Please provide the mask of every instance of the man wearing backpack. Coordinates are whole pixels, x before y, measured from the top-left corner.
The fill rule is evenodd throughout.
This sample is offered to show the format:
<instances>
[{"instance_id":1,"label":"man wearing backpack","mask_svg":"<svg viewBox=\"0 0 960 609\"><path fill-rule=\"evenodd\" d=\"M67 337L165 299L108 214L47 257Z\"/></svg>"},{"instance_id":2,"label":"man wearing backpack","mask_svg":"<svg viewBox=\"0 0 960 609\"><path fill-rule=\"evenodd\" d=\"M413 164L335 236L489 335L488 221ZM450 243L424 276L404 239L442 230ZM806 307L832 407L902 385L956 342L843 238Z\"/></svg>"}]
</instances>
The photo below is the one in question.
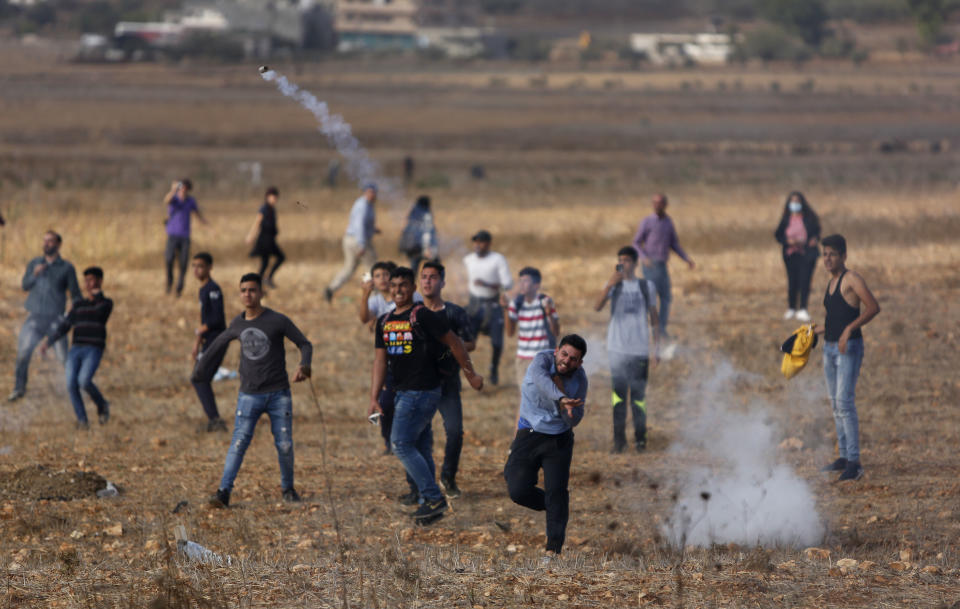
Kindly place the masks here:
<instances>
[{"instance_id":1,"label":"man wearing backpack","mask_svg":"<svg viewBox=\"0 0 960 609\"><path fill-rule=\"evenodd\" d=\"M636 450L641 453L646 447L646 425L647 411L645 393L650 365L655 366L659 359L659 318L653 295L656 289L652 281L635 277L639 255L632 246L625 246L618 251L618 261L615 272L603 289L596 302L595 311L601 311L609 299L611 306L611 317L608 328L607 344L613 386L612 401L613 411L614 453L622 453L626 447L626 404L629 402L633 417ZM653 357L649 346L652 339Z\"/></svg>"},{"instance_id":2,"label":"man wearing backpack","mask_svg":"<svg viewBox=\"0 0 960 609\"><path fill-rule=\"evenodd\" d=\"M396 395L391 441L393 451L417 486L420 505L413 515L416 524L425 525L436 521L447 509L447 502L436 482L432 453L432 421L442 396L441 387L440 360L449 349L471 386L478 391L483 387L483 378L475 373L462 341L450 328L445 315L436 313L424 306L415 306L413 300L415 287L413 270L399 266L391 272L391 294L396 308L378 319L375 332L375 354L371 382L371 396L368 417L382 411L378 400L389 365L395 383Z\"/></svg>"},{"instance_id":3,"label":"man wearing backpack","mask_svg":"<svg viewBox=\"0 0 960 609\"><path fill-rule=\"evenodd\" d=\"M543 350L556 348L556 338L559 334L559 325L558 314L553 301L548 295L540 293L542 277L538 269L531 267L525 267L520 270L517 285L519 294L508 304L506 320L507 330L510 337L517 335L516 375L518 386L522 383L528 367L537 353Z\"/></svg>"}]
</instances>

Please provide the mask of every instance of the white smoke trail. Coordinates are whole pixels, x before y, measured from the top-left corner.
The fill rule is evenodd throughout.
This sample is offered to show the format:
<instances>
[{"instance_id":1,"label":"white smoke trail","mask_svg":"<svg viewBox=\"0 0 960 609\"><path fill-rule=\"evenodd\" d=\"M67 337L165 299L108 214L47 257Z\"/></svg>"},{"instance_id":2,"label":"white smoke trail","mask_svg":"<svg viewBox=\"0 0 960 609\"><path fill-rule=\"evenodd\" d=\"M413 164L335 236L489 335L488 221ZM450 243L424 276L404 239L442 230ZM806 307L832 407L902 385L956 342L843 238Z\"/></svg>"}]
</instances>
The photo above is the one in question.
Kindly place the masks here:
<instances>
[{"instance_id":1,"label":"white smoke trail","mask_svg":"<svg viewBox=\"0 0 960 609\"><path fill-rule=\"evenodd\" d=\"M359 186L373 181L378 184L380 196L388 199L397 198L397 188L392 182L383 177L378 163L372 159L370 155L353 134L351 125L340 115L331 113L327 103L318 99L315 95L291 82L282 74L264 66L261 70L261 77L268 82L273 82L281 93L297 102L315 117L318 129L345 160L345 170L350 177L358 182Z\"/></svg>"},{"instance_id":2,"label":"white smoke trail","mask_svg":"<svg viewBox=\"0 0 960 609\"><path fill-rule=\"evenodd\" d=\"M681 482L673 512L665 527L665 535L678 547L689 545L707 547L714 543L736 543L742 545L763 545L810 546L822 540L824 529L817 512L815 500L807 484L797 476L788 465L777 463L777 430L765 413L765 404L754 403L746 412L733 412L729 405L735 381L745 378L724 362L709 376L684 392L684 397L695 406L697 420L687 431L683 440L672 448L676 451L705 452L705 464L691 468Z\"/></svg>"}]
</instances>

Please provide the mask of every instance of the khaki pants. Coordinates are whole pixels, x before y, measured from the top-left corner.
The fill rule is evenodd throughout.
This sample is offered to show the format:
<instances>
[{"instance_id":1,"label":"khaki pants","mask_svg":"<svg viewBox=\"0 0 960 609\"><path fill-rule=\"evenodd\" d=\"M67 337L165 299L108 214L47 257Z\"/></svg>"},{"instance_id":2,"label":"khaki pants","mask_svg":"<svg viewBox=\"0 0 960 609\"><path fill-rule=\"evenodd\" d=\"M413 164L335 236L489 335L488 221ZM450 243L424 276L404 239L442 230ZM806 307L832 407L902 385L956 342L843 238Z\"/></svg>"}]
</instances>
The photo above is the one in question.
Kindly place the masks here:
<instances>
[{"instance_id":1,"label":"khaki pants","mask_svg":"<svg viewBox=\"0 0 960 609\"><path fill-rule=\"evenodd\" d=\"M376 261L376 254L372 244L368 243L365 251L361 254L361 247L356 238L350 235L344 235L342 242L344 261L343 266L328 287L332 291L336 291L346 283L352 276L358 267L362 262L367 269L372 266Z\"/></svg>"}]
</instances>

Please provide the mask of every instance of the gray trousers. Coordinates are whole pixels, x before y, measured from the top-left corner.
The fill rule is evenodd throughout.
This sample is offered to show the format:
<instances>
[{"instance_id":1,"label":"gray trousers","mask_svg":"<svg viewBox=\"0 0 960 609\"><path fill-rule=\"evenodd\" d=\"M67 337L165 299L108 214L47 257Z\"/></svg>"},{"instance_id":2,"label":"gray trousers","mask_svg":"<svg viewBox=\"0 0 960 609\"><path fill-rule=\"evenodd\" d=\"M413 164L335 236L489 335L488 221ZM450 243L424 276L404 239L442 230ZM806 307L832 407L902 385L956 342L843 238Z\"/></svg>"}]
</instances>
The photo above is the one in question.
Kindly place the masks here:
<instances>
[{"instance_id":1,"label":"gray trousers","mask_svg":"<svg viewBox=\"0 0 960 609\"><path fill-rule=\"evenodd\" d=\"M56 321L57 317L43 316L31 313L23 325L18 336L15 376L15 391L26 392L29 365L32 354L36 347L49 331L52 324ZM67 351L67 337L65 336L55 343L54 348L57 356L61 363L65 362Z\"/></svg>"}]
</instances>

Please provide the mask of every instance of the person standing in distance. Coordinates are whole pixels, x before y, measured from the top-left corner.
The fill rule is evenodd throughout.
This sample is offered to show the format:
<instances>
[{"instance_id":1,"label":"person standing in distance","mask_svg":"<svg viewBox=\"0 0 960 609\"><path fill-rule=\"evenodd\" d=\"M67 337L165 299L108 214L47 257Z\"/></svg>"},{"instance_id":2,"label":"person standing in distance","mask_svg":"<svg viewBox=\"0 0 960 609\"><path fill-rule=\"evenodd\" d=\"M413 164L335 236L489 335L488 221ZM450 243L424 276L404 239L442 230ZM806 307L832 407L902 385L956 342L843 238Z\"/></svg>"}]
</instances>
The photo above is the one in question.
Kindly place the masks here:
<instances>
[{"instance_id":1,"label":"person standing in distance","mask_svg":"<svg viewBox=\"0 0 960 609\"><path fill-rule=\"evenodd\" d=\"M8 398L8 402L15 402L26 394L30 359L34 350L53 324L64 312L68 293L72 302L82 297L74 266L59 255L63 238L57 233L49 229L43 236L42 255L33 259L28 263L22 279L22 289L29 294L24 305L29 314L18 335L15 369L15 386ZM57 356L62 363L66 361L67 353L66 336L54 343Z\"/></svg>"},{"instance_id":2,"label":"person standing in distance","mask_svg":"<svg viewBox=\"0 0 960 609\"><path fill-rule=\"evenodd\" d=\"M574 443L573 428L582 420L588 385L587 377L581 366L587 351L586 341L575 333L563 337L555 350L545 350L538 353L529 367L522 384L517 429L503 473L511 500L519 505L538 511L546 511L546 561L550 560L562 551L569 514L569 493L568 486ZM543 470L543 490L537 487L538 475Z\"/></svg>"},{"instance_id":3,"label":"person standing in distance","mask_svg":"<svg viewBox=\"0 0 960 609\"><path fill-rule=\"evenodd\" d=\"M109 404L92 380L100 364L106 344L106 324L113 309L113 301L102 294L103 270L99 267L89 267L83 271L84 285L89 297L76 301L69 312L52 325L45 343L41 344L40 349L42 356L50 344L55 344L73 327L73 343L68 354L65 368L67 389L77 420L77 429L90 429L80 389L86 391L96 405L99 423L104 426L111 416Z\"/></svg>"},{"instance_id":4,"label":"person standing in distance","mask_svg":"<svg viewBox=\"0 0 960 609\"><path fill-rule=\"evenodd\" d=\"M194 255L192 263L194 275L201 285L198 293L200 304L200 324L195 331L196 340L191 353L191 358L195 363L208 351L213 341L226 329L222 288L210 277L213 264L213 256L205 251ZM227 431L226 422L220 417L211 383L195 382L193 385L208 420L206 427L206 432ZM227 351L223 349L218 360L210 363L218 370Z\"/></svg>"},{"instance_id":5,"label":"person standing in distance","mask_svg":"<svg viewBox=\"0 0 960 609\"><path fill-rule=\"evenodd\" d=\"M445 433L444 459L440 470L440 482L447 496L454 498L461 496L461 491L456 483L463 443L463 414L461 394L460 368L448 347L440 357L438 368L441 374L441 395L438 407L443 422ZM442 290L445 285L445 268L440 262L428 261L423 264L420 274L420 291L424 300L424 306L434 312L445 316L450 329L462 340L466 353L475 350L475 341L470 329L470 324L465 310L458 305L443 299Z\"/></svg>"},{"instance_id":6,"label":"person standing in distance","mask_svg":"<svg viewBox=\"0 0 960 609\"><path fill-rule=\"evenodd\" d=\"M268 288L275 288L273 278L277 270L285 260L285 254L279 247L276 241L278 233L276 206L278 202L279 192L276 187L271 186L266 190L264 203L260 207L258 214L246 238L246 243L254 246L249 257L261 257L261 264L258 274L265 278L264 280ZM274 266L270 268L269 275L265 275L271 257L275 257Z\"/></svg>"},{"instance_id":7,"label":"person standing in distance","mask_svg":"<svg viewBox=\"0 0 960 609\"><path fill-rule=\"evenodd\" d=\"M512 278L507 261L500 253L491 251L492 236L487 230L480 230L472 237L474 251L463 259L468 276L469 301L467 311L471 321L471 333L477 338L481 333L489 336L493 352L488 380L492 386L499 383L498 369L504 345L504 318L501 294L512 287Z\"/></svg>"},{"instance_id":8,"label":"person standing in distance","mask_svg":"<svg viewBox=\"0 0 960 609\"><path fill-rule=\"evenodd\" d=\"M362 262L366 268L376 263L376 254L372 242L374 235L380 232L376 227L375 216L375 204L377 197L377 185L371 182L364 186L362 194L354 203L351 209L347 228L342 243L344 258L343 266L335 277L325 289L324 296L327 302L331 302L335 292L347 282Z\"/></svg>"},{"instance_id":9,"label":"person standing in distance","mask_svg":"<svg viewBox=\"0 0 960 609\"><path fill-rule=\"evenodd\" d=\"M812 279L819 253L820 223L818 217L801 192L795 191L788 195L780 222L775 232L775 237L782 247L782 254L788 276L788 308L783 317L787 320L795 318L805 323L811 320L807 307Z\"/></svg>"},{"instance_id":10,"label":"person standing in distance","mask_svg":"<svg viewBox=\"0 0 960 609\"><path fill-rule=\"evenodd\" d=\"M183 289L185 276L190 256L191 215L196 214L201 223L207 223L199 210L196 200L190 193L192 189L192 182L186 178L172 184L170 191L164 197L163 202L167 209L166 231L167 237L165 252L166 276L166 293L170 293L173 285L174 275L174 261L179 263L179 277L176 287L176 297L180 296Z\"/></svg>"},{"instance_id":11,"label":"person standing in distance","mask_svg":"<svg viewBox=\"0 0 960 609\"><path fill-rule=\"evenodd\" d=\"M618 251L616 270L598 297L594 310L599 312L610 301L611 315L608 327L607 344L613 387L612 392L614 453L622 453L626 447L625 428L628 402L633 416L635 446L638 453L645 450L647 442L647 408L645 394L650 368L658 363L659 343L658 315L653 295L656 289L652 281L635 277L638 255L634 247L626 246Z\"/></svg>"},{"instance_id":12,"label":"person standing in distance","mask_svg":"<svg viewBox=\"0 0 960 609\"><path fill-rule=\"evenodd\" d=\"M644 278L653 282L656 288L659 299L659 321L660 335L666 339L670 339L667 330L671 301L671 284L667 266L667 262L671 249L687 263L690 269L696 268L694 262L681 247L673 221L666 211L668 200L666 194L658 193L652 199L653 213L642 220L634 237L633 244L641 259Z\"/></svg>"},{"instance_id":13,"label":"person standing in distance","mask_svg":"<svg viewBox=\"0 0 960 609\"><path fill-rule=\"evenodd\" d=\"M399 266L391 274L391 291L396 309L378 319L375 334L375 355L372 372L369 417L381 411L379 400L388 365L393 375L396 391L395 409L391 439L393 451L417 486L421 504L412 516L417 524L430 524L443 514L448 506L445 498L436 483L432 452L432 421L441 398L440 358L449 349L471 386L478 391L483 387L483 378L476 374L462 341L450 328L445 316L413 303L415 285L413 270Z\"/></svg>"},{"instance_id":14,"label":"person standing in distance","mask_svg":"<svg viewBox=\"0 0 960 609\"><path fill-rule=\"evenodd\" d=\"M861 275L846 268L846 241L842 235L829 235L822 240L824 267L831 276L824 298L826 313L824 328L819 330L824 336L823 354L825 383L832 406L837 436L839 457L821 471L841 471L838 481L858 480L864 474L860 459L858 417L855 402L855 390L864 354L864 345L861 328L874 318L880 311L880 307Z\"/></svg>"},{"instance_id":15,"label":"person standing in distance","mask_svg":"<svg viewBox=\"0 0 960 609\"><path fill-rule=\"evenodd\" d=\"M402 253L407 256L410 268L418 272L421 264L424 260L430 260L435 258L437 253L437 235L432 213L430 196L422 195L417 198L407 217L407 222L400 237L399 248Z\"/></svg>"},{"instance_id":16,"label":"person standing in distance","mask_svg":"<svg viewBox=\"0 0 960 609\"><path fill-rule=\"evenodd\" d=\"M294 487L294 448L292 436L292 398L286 368L284 338L290 339L300 350L300 363L292 381L302 382L311 376L312 344L289 318L261 304L263 293L261 276L249 272L240 278L240 299L245 311L233 320L228 328L217 337L197 362L191 381L195 383L210 383L231 340L240 340L241 348L239 374L241 381L232 437L219 487L209 501L211 507L228 508L235 480L259 419L265 412L269 417L281 473L282 500L289 502L300 502L300 497Z\"/></svg>"}]
</instances>

